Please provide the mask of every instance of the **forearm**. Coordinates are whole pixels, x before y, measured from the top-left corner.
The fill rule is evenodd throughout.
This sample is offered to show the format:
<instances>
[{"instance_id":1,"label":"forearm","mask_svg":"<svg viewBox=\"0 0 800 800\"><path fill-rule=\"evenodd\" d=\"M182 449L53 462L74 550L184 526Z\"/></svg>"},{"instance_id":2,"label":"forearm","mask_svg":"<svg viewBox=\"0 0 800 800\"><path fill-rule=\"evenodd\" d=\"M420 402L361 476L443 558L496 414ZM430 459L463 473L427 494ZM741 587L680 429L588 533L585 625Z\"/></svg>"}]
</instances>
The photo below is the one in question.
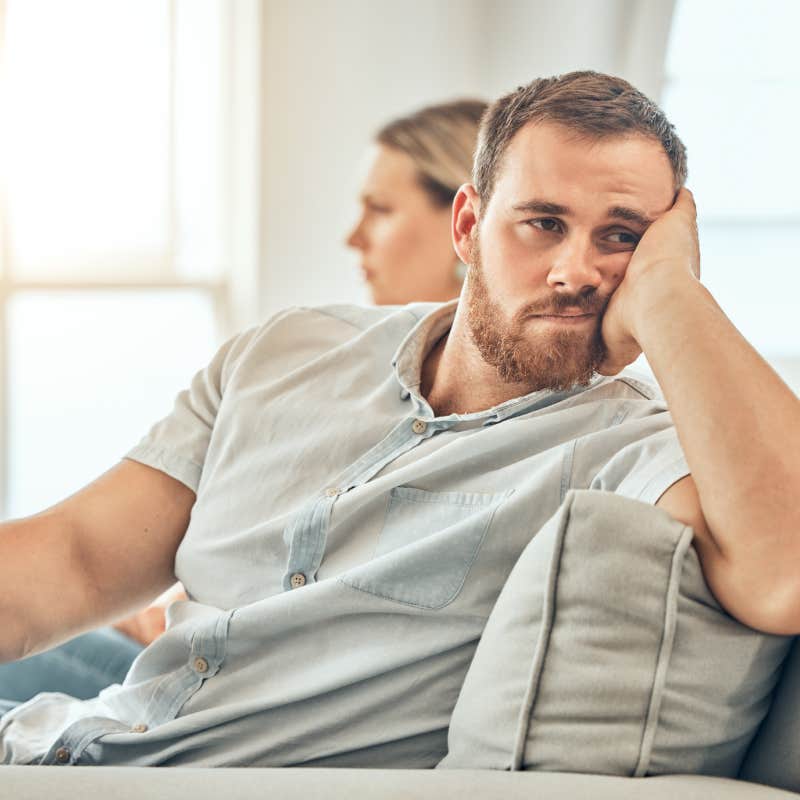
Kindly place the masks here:
<instances>
[{"instance_id":1,"label":"forearm","mask_svg":"<svg viewBox=\"0 0 800 800\"><path fill-rule=\"evenodd\" d=\"M37 516L0 525L0 563L3 569L0 584L0 610L3 622L0 638L0 661L15 660L47 648L91 626L101 613L80 560L68 522L56 511L49 511Z\"/></svg>"},{"instance_id":2,"label":"forearm","mask_svg":"<svg viewBox=\"0 0 800 800\"><path fill-rule=\"evenodd\" d=\"M756 568L760 562L764 568L796 572L800 563L800 505L796 500L800 487L800 401L733 326L705 288L691 278L681 277L678 281L654 283L638 324L637 337L665 394L700 497L703 512L716 543L725 557L747 559Z\"/></svg>"},{"instance_id":3,"label":"forearm","mask_svg":"<svg viewBox=\"0 0 800 800\"><path fill-rule=\"evenodd\" d=\"M46 648L83 631L120 618L141 608L175 583L174 566L176 552L188 525L195 494L191 489L157 469L125 460L61 503L40 515L0 525L0 611L4 625L0 631L0 661L20 658Z\"/></svg>"}]
</instances>

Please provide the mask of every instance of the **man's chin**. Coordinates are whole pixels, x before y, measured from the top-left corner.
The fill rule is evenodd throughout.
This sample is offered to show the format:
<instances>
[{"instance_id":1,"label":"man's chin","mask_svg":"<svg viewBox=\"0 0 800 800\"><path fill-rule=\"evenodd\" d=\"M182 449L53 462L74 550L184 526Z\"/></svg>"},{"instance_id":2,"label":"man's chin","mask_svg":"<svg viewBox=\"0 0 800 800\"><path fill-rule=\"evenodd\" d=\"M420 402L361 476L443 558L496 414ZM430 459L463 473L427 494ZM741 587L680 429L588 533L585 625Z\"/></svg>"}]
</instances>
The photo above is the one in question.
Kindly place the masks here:
<instances>
[{"instance_id":1,"label":"man's chin","mask_svg":"<svg viewBox=\"0 0 800 800\"><path fill-rule=\"evenodd\" d=\"M600 334L602 313L595 313L580 320L565 321L556 314L546 315L532 313L506 320L501 307L492 300L482 275L476 242L476 254L468 277L466 298L469 328L472 340L485 363L495 368L500 381L528 392L546 389L560 391L588 384L595 374L595 369L604 360L605 352ZM574 308L585 308L577 300Z\"/></svg>"},{"instance_id":2,"label":"man's chin","mask_svg":"<svg viewBox=\"0 0 800 800\"><path fill-rule=\"evenodd\" d=\"M597 369L605 357L605 351L598 336L575 331L561 331L552 336L536 336L534 341L526 341L526 346L517 352L515 377L522 378L521 382L530 386L532 391L544 389L559 391L588 385L596 374Z\"/></svg>"}]
</instances>

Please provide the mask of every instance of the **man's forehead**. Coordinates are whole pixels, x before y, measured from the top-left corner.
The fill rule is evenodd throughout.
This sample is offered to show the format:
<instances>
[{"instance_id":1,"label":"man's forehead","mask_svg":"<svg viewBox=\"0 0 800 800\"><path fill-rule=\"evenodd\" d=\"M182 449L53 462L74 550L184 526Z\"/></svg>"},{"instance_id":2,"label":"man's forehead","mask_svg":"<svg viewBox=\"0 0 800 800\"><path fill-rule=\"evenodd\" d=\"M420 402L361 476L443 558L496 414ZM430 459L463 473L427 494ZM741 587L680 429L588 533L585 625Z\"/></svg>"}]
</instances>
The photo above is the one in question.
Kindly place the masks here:
<instances>
[{"instance_id":1,"label":"man's forehead","mask_svg":"<svg viewBox=\"0 0 800 800\"><path fill-rule=\"evenodd\" d=\"M519 206L539 201L569 208L591 194L613 217L647 223L671 206L674 198L674 175L670 161L660 142L654 138L637 133L594 138L582 135L561 125L537 122L524 125L510 141L500 164L494 190L502 196L504 205Z\"/></svg>"}]
</instances>

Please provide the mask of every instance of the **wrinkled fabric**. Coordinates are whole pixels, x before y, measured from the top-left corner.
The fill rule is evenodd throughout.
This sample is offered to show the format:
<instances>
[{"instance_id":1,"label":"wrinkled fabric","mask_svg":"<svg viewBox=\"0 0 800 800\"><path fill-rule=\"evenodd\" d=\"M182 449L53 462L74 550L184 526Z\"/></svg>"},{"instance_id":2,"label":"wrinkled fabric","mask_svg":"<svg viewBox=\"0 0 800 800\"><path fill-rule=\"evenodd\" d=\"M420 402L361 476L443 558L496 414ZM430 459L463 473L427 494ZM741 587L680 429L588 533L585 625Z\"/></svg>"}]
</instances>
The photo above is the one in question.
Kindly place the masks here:
<instances>
[{"instance_id":1,"label":"wrinkled fabric","mask_svg":"<svg viewBox=\"0 0 800 800\"><path fill-rule=\"evenodd\" d=\"M330 307L287 311L227 342L177 399L174 409L126 457L166 472L198 494L174 567L190 598L169 608L167 632L138 656L124 682L87 701L47 693L11 711L0 721L0 750L3 762L60 764L301 765L431 768L445 755L448 721L476 645L502 585L521 551L560 504L570 488L599 489L651 503L689 471L663 400L654 385L622 374L564 392L538 391L477 413L436 417L419 391L423 358L451 326L455 303L386 308Z\"/></svg>"}]
</instances>

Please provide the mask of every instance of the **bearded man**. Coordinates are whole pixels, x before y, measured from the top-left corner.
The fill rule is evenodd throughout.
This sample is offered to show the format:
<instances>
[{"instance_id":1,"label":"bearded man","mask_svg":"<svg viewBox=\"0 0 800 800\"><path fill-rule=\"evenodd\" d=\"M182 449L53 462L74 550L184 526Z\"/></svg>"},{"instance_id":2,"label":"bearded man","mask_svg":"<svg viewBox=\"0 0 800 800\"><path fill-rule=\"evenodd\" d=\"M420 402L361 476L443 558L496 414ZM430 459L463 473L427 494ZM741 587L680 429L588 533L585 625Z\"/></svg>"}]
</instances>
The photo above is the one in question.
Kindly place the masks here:
<instances>
[{"instance_id":1,"label":"bearded man","mask_svg":"<svg viewBox=\"0 0 800 800\"><path fill-rule=\"evenodd\" d=\"M461 187L453 203L454 248L470 269L458 303L387 308L333 307L289 310L228 342L177 399L175 408L116 467L74 496L39 516L2 525L0 603L4 613L0 657L16 659L131 612L180 579L190 598L170 607L167 632L141 654L124 683L89 701L46 694L7 712L0 724L0 746L5 762L68 764L222 764L429 767L443 758L450 715L482 628L517 556L573 489L596 489L660 506L692 527L707 583L725 609L747 625L777 633L800 632L800 587L795 579L800 555L800 414L797 399L735 330L700 282L694 203L687 189L685 149L660 110L625 81L592 72L534 81L494 103L483 122L472 184ZM656 386L618 373L644 350L670 405L672 417Z\"/></svg>"}]
</instances>

